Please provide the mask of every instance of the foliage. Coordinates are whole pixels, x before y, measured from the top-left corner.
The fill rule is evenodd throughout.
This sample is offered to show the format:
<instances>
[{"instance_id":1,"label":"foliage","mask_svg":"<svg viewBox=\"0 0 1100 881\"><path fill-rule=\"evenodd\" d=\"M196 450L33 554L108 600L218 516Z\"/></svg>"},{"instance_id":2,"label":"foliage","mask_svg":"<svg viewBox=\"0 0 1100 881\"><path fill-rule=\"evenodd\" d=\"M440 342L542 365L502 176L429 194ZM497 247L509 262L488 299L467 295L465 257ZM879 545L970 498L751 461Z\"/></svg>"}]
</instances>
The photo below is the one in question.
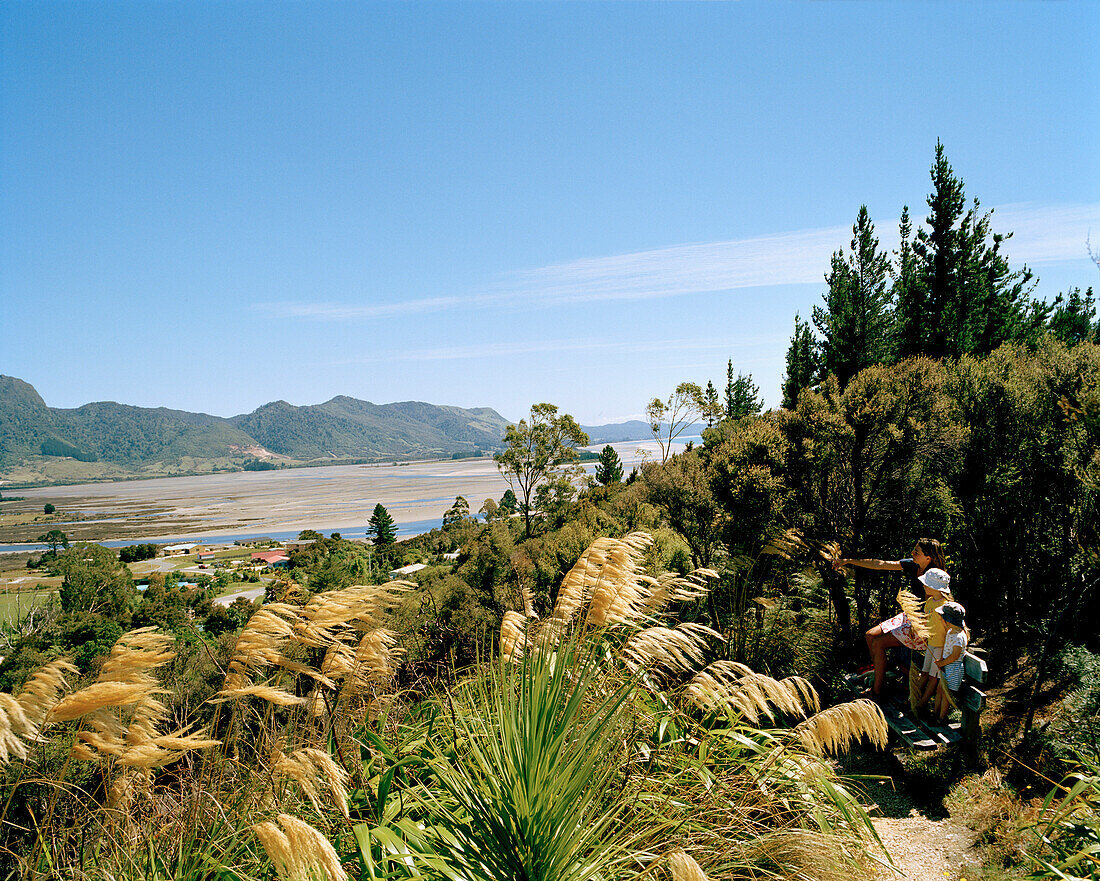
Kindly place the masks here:
<instances>
[{"instance_id":1,"label":"foliage","mask_svg":"<svg viewBox=\"0 0 1100 881\"><path fill-rule=\"evenodd\" d=\"M354 827L359 854L371 877L560 878L626 878L657 869L668 856L670 836L721 877L775 872L839 880L855 869L855 855L874 830L860 808L811 752L822 747L823 715L786 730L762 731L751 720L806 715L816 700L809 687L753 675L747 668L713 665L696 675L681 696L663 685L690 671L708 631L644 626L642 603L655 615L675 596L704 590L701 575L673 581L660 577L661 600L636 569L646 541L633 535L623 542L597 540L565 577L546 624L530 623L521 612L508 612L501 630L502 663L449 691L439 712L420 713L421 725L390 745L373 733L371 779L380 781L371 820ZM856 705L828 710L842 740L884 730L873 708L864 722L854 721L865 708ZM780 837L805 843L777 857L774 848ZM677 709L685 695L689 710Z\"/></svg>"},{"instance_id":2,"label":"foliage","mask_svg":"<svg viewBox=\"0 0 1100 881\"><path fill-rule=\"evenodd\" d=\"M810 324L804 321L796 314L794 331L786 356L786 369L782 384L782 407L792 410L796 403L798 395L802 390L811 386L815 381L819 370L817 362L816 347Z\"/></svg>"},{"instance_id":3,"label":"foliage","mask_svg":"<svg viewBox=\"0 0 1100 881\"><path fill-rule=\"evenodd\" d=\"M1024 831L1034 836L1033 844L1026 854L1036 868L1029 877L1037 879L1059 879L1065 881L1095 881L1100 878L1100 761L1093 757L1081 757L1078 770L1061 785L1050 790L1043 803L1039 820L1024 826Z\"/></svg>"},{"instance_id":4,"label":"foliage","mask_svg":"<svg viewBox=\"0 0 1100 881\"><path fill-rule=\"evenodd\" d=\"M759 395L759 388L752 380L751 374L738 374L735 378L733 374L732 359L727 362L727 381L725 389L725 403L724 412L719 408L718 413L726 419L738 419L750 415L756 415L762 410L763 402ZM712 403L708 401L707 416L711 417Z\"/></svg>"},{"instance_id":5,"label":"foliage","mask_svg":"<svg viewBox=\"0 0 1100 881\"><path fill-rule=\"evenodd\" d=\"M51 515L55 513L56 507L51 503L45 503L43 510L45 515Z\"/></svg>"},{"instance_id":6,"label":"foliage","mask_svg":"<svg viewBox=\"0 0 1100 881\"><path fill-rule=\"evenodd\" d=\"M156 558L158 551L158 545L150 543L143 543L125 546L119 549L119 558L124 563L130 563Z\"/></svg>"},{"instance_id":7,"label":"foliage","mask_svg":"<svg viewBox=\"0 0 1100 881\"><path fill-rule=\"evenodd\" d=\"M46 533L38 537L37 541L47 544L51 554L56 555L59 546L65 549L69 548L68 536L62 531L58 529L51 529Z\"/></svg>"},{"instance_id":8,"label":"foliage","mask_svg":"<svg viewBox=\"0 0 1100 881\"><path fill-rule=\"evenodd\" d=\"M927 200L930 212L925 226L916 232L913 250L925 307L920 319L925 325L923 353L934 356L989 353L1005 342L1025 340L1029 325L1041 325L1045 313L1028 308L1032 274L1026 269L1012 272L999 246L1010 236L991 232L991 213L980 214L978 200L966 211L964 187L948 162L943 145L937 142L931 174L933 189Z\"/></svg>"},{"instance_id":9,"label":"foliage","mask_svg":"<svg viewBox=\"0 0 1100 881\"><path fill-rule=\"evenodd\" d=\"M1065 296L1059 295L1051 305L1051 313L1048 323L1049 330L1055 337L1068 346L1072 346L1085 341L1097 342L1100 337L1100 323L1096 323L1096 307L1091 286L1082 294L1079 287L1074 287Z\"/></svg>"},{"instance_id":10,"label":"foliage","mask_svg":"<svg viewBox=\"0 0 1100 881\"><path fill-rule=\"evenodd\" d=\"M1038 745L1042 754L1051 756L1065 767L1073 766L1081 755L1100 762L1100 654L1096 654L1081 645L1070 644L1063 647L1054 659L1051 678L1064 697L1053 709L1047 722L1038 733Z\"/></svg>"},{"instance_id":11,"label":"foliage","mask_svg":"<svg viewBox=\"0 0 1100 881\"><path fill-rule=\"evenodd\" d=\"M612 446L608 443L601 451L599 460L596 466L594 475L596 480L600 485L606 486L622 481L623 471L621 460Z\"/></svg>"},{"instance_id":12,"label":"foliage","mask_svg":"<svg viewBox=\"0 0 1100 881\"><path fill-rule=\"evenodd\" d=\"M931 173L932 191L927 198L929 215L915 233L907 205L903 209L899 228L900 247L893 260L880 249L865 205L860 209L853 231L850 254L834 253L826 279L829 286L822 306L814 308L813 321L820 335L815 341L808 325L796 317L783 386L783 406L792 410L798 394L831 372L842 387L863 368L922 355L934 358L987 355L1006 342L1033 346L1047 330L1072 345L1090 337L1094 312L1090 294L1073 291L1049 305L1032 299L1033 279L1029 269L1012 270L1001 247L1012 235L993 232L991 212L982 213L977 199L967 208L964 185L952 169L942 144L937 142Z\"/></svg>"},{"instance_id":13,"label":"foliage","mask_svg":"<svg viewBox=\"0 0 1100 881\"><path fill-rule=\"evenodd\" d=\"M384 548L393 544L396 539L397 528L395 523L387 510L382 504L378 502L373 511L366 531L367 535L377 547Z\"/></svg>"},{"instance_id":14,"label":"foliage","mask_svg":"<svg viewBox=\"0 0 1100 881\"><path fill-rule=\"evenodd\" d=\"M832 256L830 272L825 276L829 290L824 296L825 305L813 309L813 321L821 336L821 363L825 372L835 374L842 388L861 370L869 366L890 361L893 334L890 292L888 288L889 256L881 251L865 204L860 208L850 244L851 253L847 258L840 250Z\"/></svg>"},{"instance_id":15,"label":"foliage","mask_svg":"<svg viewBox=\"0 0 1100 881\"><path fill-rule=\"evenodd\" d=\"M569 467L577 458L577 448L587 445L588 437L569 414L558 415L558 408L550 404L542 403L531 406L530 421L521 419L517 425L508 425L504 438L505 449L494 457L498 468L508 481L513 491L518 490L521 498L520 509L523 513L525 533L529 538L532 534L531 523L532 501L537 489L550 482L573 477Z\"/></svg>"},{"instance_id":16,"label":"foliage","mask_svg":"<svg viewBox=\"0 0 1100 881\"><path fill-rule=\"evenodd\" d=\"M64 612L91 612L128 626L132 611L137 601L137 595L130 571L111 550L94 543L78 543L57 556L50 569L64 578L60 590L61 607Z\"/></svg>"},{"instance_id":17,"label":"foliage","mask_svg":"<svg viewBox=\"0 0 1100 881\"><path fill-rule=\"evenodd\" d=\"M462 496L457 496L454 503L443 515L443 527L445 530L458 525L470 518L470 510L468 501Z\"/></svg>"},{"instance_id":18,"label":"foliage","mask_svg":"<svg viewBox=\"0 0 1100 881\"><path fill-rule=\"evenodd\" d=\"M684 382L679 384L667 400L655 398L648 403L645 410L650 429L661 450L661 463L666 462L671 452L672 443L698 418L713 423L721 414L712 412L708 409L712 406L703 390L696 383Z\"/></svg>"}]
</instances>

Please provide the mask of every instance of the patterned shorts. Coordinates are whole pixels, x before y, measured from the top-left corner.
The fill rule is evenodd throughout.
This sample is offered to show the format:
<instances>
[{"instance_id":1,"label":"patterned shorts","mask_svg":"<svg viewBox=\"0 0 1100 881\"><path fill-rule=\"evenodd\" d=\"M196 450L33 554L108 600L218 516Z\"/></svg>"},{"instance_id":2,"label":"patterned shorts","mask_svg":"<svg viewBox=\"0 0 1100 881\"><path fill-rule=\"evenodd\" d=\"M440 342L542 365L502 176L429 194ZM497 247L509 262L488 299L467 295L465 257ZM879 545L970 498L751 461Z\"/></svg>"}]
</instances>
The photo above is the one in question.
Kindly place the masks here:
<instances>
[{"instance_id":1,"label":"patterned shorts","mask_svg":"<svg viewBox=\"0 0 1100 881\"><path fill-rule=\"evenodd\" d=\"M924 652L927 646L926 640L919 638L913 631L911 624L903 612L881 623L882 633L892 635L904 646L913 650Z\"/></svg>"}]
</instances>

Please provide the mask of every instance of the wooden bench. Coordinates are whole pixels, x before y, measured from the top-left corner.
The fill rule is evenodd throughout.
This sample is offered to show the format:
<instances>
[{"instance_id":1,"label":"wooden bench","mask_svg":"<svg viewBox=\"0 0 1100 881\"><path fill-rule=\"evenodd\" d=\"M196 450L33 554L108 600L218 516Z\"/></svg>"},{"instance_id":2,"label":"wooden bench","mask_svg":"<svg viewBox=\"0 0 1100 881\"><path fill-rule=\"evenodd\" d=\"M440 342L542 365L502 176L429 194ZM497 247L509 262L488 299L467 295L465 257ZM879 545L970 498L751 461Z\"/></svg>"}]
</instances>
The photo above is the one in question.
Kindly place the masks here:
<instances>
[{"instance_id":1,"label":"wooden bench","mask_svg":"<svg viewBox=\"0 0 1100 881\"><path fill-rule=\"evenodd\" d=\"M909 698L895 697L886 699L880 706L890 729L909 749L930 750L949 743L965 742L972 747L976 745L980 735L980 716L985 706L985 695L982 689L987 680L988 669L984 660L969 651L964 656L964 677L958 693L957 702L962 715L961 722L953 722L943 727L921 721L912 709L919 697L915 692L919 685L920 669L924 655L913 651L909 668ZM859 686L869 674L848 677L848 682Z\"/></svg>"}]
</instances>

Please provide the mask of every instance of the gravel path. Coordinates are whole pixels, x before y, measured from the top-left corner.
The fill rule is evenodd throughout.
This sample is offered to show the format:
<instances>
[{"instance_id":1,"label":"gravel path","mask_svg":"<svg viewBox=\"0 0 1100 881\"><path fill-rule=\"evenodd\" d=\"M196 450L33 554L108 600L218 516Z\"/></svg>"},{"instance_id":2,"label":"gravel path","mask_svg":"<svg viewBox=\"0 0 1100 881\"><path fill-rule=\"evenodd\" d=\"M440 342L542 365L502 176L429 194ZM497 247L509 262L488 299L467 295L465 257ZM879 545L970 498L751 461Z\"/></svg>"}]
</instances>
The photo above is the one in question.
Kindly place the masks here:
<instances>
[{"instance_id":1,"label":"gravel path","mask_svg":"<svg viewBox=\"0 0 1100 881\"><path fill-rule=\"evenodd\" d=\"M982 862L970 831L947 817L928 817L904 789L895 789L890 779L870 784L868 805L877 831L897 868L876 867L874 877L881 879L923 881L961 881L973 875Z\"/></svg>"}]
</instances>

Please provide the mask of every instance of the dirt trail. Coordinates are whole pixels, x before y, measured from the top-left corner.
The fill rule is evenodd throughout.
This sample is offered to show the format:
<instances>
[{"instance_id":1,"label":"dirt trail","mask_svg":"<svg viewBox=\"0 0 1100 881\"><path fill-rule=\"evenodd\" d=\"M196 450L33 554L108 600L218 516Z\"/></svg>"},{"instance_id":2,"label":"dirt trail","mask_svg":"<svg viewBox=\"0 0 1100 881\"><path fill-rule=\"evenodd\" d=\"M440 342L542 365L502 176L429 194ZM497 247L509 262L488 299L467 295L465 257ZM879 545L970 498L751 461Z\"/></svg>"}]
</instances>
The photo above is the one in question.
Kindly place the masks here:
<instances>
[{"instance_id":1,"label":"dirt trail","mask_svg":"<svg viewBox=\"0 0 1100 881\"><path fill-rule=\"evenodd\" d=\"M982 861L971 831L943 814L933 812L919 805L906 790L905 785L887 779L867 784L869 797L867 804L877 831L894 862L896 869L880 866L873 877L880 879L923 881L961 881L974 876Z\"/></svg>"}]
</instances>

